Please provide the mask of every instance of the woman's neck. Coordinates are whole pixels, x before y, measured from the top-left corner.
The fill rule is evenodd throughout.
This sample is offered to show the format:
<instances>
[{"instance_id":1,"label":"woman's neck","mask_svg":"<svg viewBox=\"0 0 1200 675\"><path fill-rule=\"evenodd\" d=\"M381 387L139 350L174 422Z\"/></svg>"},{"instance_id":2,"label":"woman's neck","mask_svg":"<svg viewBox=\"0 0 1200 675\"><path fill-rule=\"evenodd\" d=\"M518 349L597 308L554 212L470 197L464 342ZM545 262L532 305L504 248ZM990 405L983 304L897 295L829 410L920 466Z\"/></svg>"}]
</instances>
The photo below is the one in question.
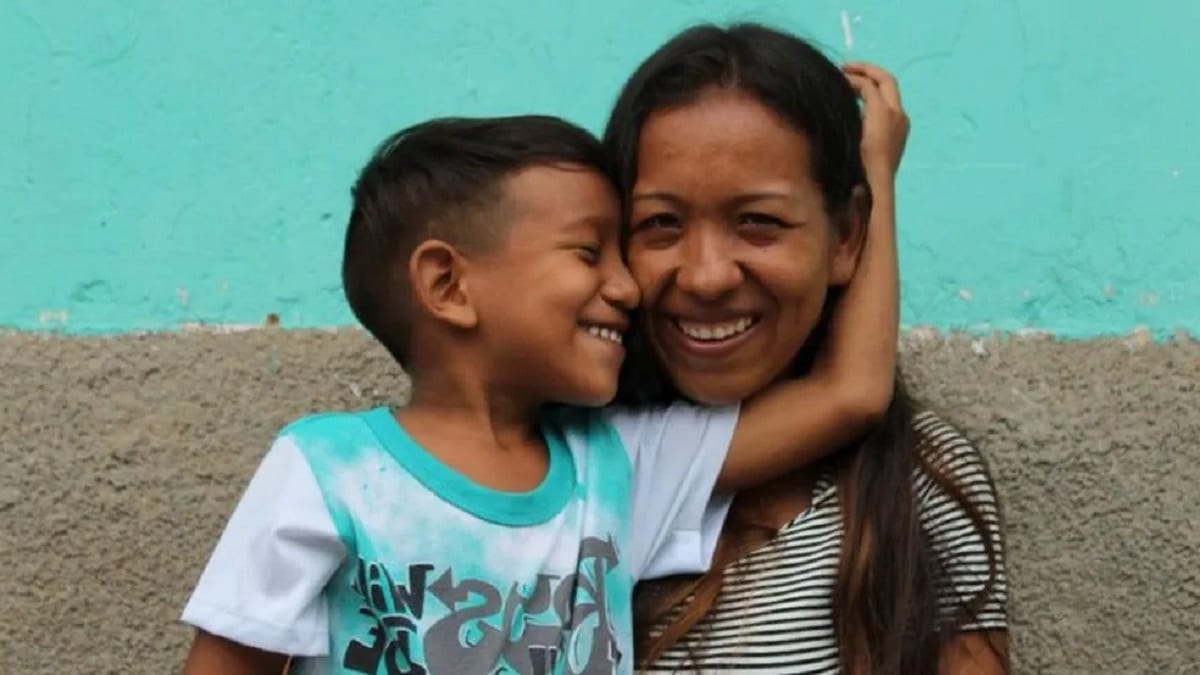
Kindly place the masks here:
<instances>
[{"instance_id":1,"label":"woman's neck","mask_svg":"<svg viewBox=\"0 0 1200 675\"><path fill-rule=\"evenodd\" d=\"M804 467L778 477L768 482L742 492L739 498L747 503L747 508L756 515L754 519L776 530L780 529L793 520L811 505L818 472L812 467Z\"/></svg>"}]
</instances>

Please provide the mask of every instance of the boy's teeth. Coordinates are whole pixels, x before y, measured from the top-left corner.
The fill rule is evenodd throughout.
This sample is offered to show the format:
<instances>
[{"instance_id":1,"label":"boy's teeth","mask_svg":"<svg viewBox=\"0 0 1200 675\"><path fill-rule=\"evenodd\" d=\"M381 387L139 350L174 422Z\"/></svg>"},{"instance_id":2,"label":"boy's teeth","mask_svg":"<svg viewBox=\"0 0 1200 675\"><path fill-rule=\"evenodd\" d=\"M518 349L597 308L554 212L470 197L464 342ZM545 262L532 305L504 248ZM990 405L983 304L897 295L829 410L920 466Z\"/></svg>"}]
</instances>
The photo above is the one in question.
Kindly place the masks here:
<instances>
[{"instance_id":1,"label":"boy's teeth","mask_svg":"<svg viewBox=\"0 0 1200 675\"><path fill-rule=\"evenodd\" d=\"M618 344L622 344L622 334L614 329L597 326L586 326L586 332L591 335Z\"/></svg>"},{"instance_id":2,"label":"boy's teeth","mask_svg":"<svg viewBox=\"0 0 1200 675\"><path fill-rule=\"evenodd\" d=\"M722 340L745 332L754 322L751 317L744 317L735 320L713 324L677 321L678 326L684 334L693 339L712 341Z\"/></svg>"}]
</instances>

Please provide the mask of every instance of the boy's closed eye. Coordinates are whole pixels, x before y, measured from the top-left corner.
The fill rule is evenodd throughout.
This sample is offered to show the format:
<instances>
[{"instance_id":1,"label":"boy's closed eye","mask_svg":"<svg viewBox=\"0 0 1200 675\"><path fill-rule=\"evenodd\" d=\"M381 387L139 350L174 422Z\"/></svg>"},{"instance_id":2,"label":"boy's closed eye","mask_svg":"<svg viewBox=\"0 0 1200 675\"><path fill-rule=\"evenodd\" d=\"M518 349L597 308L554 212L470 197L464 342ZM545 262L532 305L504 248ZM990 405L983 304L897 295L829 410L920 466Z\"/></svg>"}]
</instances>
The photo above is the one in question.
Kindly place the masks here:
<instances>
[{"instance_id":1,"label":"boy's closed eye","mask_svg":"<svg viewBox=\"0 0 1200 675\"><path fill-rule=\"evenodd\" d=\"M577 253L582 260L590 265L595 265L600 261L601 255L601 247L597 244L585 244L575 247Z\"/></svg>"}]
</instances>

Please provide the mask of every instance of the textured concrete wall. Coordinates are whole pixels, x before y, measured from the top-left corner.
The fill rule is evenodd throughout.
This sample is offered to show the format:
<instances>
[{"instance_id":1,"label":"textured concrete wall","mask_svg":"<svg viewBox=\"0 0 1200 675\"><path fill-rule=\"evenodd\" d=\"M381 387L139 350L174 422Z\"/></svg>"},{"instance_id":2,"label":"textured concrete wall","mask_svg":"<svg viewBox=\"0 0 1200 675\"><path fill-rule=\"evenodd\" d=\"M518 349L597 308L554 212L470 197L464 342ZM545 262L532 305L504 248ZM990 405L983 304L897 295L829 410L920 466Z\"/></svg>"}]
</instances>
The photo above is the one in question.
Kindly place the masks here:
<instances>
[{"instance_id":1,"label":"textured concrete wall","mask_svg":"<svg viewBox=\"0 0 1200 675\"><path fill-rule=\"evenodd\" d=\"M280 424L308 411L402 400L407 389L403 376L360 332L270 332L88 339L0 334L0 599L0 672L36 675L68 673L168 673L177 667L190 634L174 621L245 481ZM975 438L991 462L1004 498L1008 525L1014 650L1019 673L1185 673L1200 666L1200 595L1200 520L1195 487L1200 480L1200 349L1197 343L1063 342L1033 339L997 341L909 335L904 353L917 393Z\"/></svg>"},{"instance_id":2,"label":"textured concrete wall","mask_svg":"<svg viewBox=\"0 0 1200 675\"><path fill-rule=\"evenodd\" d=\"M1142 324L1163 336L1179 325L1200 335L1200 234L1194 206L1200 187L1200 137L1193 130L1200 90L1187 84L1199 55L1200 2L1082 3L1065 0L856 0L673 0L406 2L200 2L9 0L0 4L0 242L0 326L86 333L175 328L185 323L258 324L273 313L288 327L347 325L351 320L341 300L336 264L353 174L375 143L399 126L433 115L541 111L563 115L599 130L618 88L637 62L673 32L696 20L762 19L812 37L836 56L874 59L899 72L914 129L900 187L905 283L904 319L909 325L1015 330L1029 326L1072 337L1125 333Z\"/></svg>"}]
</instances>

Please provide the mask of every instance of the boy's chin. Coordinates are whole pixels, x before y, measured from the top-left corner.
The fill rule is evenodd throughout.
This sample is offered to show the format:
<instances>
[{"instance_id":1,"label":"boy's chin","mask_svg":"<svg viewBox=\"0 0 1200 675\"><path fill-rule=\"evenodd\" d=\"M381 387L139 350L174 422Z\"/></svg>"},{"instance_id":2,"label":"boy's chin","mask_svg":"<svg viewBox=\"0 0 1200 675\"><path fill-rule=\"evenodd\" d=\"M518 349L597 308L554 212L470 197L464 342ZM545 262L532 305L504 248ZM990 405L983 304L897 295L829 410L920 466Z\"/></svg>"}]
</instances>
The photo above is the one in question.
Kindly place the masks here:
<instances>
[{"instance_id":1,"label":"boy's chin","mask_svg":"<svg viewBox=\"0 0 1200 675\"><path fill-rule=\"evenodd\" d=\"M617 382L614 376L610 382L596 383L590 383L585 386L575 387L572 391L561 396L559 400L568 405L579 407L603 407L612 402L617 392Z\"/></svg>"}]
</instances>

